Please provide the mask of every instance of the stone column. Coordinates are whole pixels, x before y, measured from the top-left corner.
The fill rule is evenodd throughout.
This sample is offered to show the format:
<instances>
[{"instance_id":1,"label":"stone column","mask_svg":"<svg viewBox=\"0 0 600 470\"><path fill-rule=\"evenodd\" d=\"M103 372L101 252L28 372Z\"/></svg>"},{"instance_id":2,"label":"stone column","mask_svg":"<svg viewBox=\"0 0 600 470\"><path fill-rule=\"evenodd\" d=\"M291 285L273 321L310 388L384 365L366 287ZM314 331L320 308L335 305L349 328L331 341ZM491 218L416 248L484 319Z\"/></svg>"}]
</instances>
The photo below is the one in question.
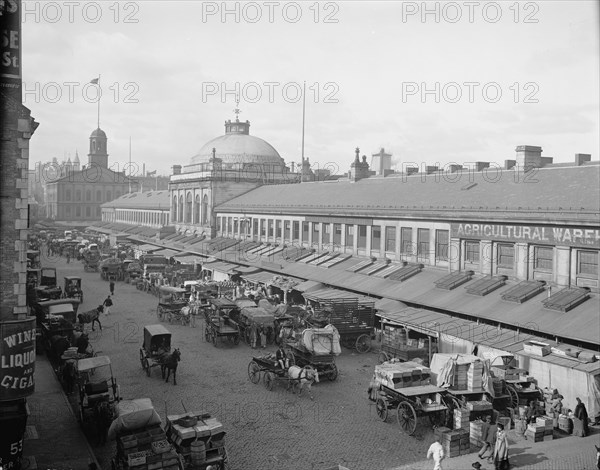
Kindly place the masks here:
<instances>
[{"instance_id":1,"label":"stone column","mask_svg":"<svg viewBox=\"0 0 600 470\"><path fill-rule=\"evenodd\" d=\"M533 262L534 252L533 254L534 247L529 248L528 243L515 243L514 249L515 253L515 276L520 280L524 280L533 279Z\"/></svg>"},{"instance_id":2,"label":"stone column","mask_svg":"<svg viewBox=\"0 0 600 470\"><path fill-rule=\"evenodd\" d=\"M372 245L372 225L371 227L370 225L366 227L366 246L365 250L368 257L371 257Z\"/></svg>"},{"instance_id":3,"label":"stone column","mask_svg":"<svg viewBox=\"0 0 600 470\"><path fill-rule=\"evenodd\" d=\"M449 238L448 259L450 271L461 271L462 262L462 258L464 253L464 243L458 238Z\"/></svg>"}]
</instances>

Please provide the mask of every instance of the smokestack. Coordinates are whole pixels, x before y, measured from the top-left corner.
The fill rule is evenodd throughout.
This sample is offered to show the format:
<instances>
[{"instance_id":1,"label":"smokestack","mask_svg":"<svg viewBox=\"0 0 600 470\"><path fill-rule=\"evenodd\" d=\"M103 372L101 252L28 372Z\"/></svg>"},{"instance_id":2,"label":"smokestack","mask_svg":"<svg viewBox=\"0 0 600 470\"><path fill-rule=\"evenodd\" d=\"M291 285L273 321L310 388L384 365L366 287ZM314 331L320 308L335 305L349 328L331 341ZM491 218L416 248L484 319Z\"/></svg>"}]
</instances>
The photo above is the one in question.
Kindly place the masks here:
<instances>
[{"instance_id":1,"label":"smokestack","mask_svg":"<svg viewBox=\"0 0 600 470\"><path fill-rule=\"evenodd\" d=\"M524 171L528 171L532 168L538 168L542 166L541 153L542 155L542 148L537 146L521 145L516 147L516 162L519 167L524 169Z\"/></svg>"}]
</instances>

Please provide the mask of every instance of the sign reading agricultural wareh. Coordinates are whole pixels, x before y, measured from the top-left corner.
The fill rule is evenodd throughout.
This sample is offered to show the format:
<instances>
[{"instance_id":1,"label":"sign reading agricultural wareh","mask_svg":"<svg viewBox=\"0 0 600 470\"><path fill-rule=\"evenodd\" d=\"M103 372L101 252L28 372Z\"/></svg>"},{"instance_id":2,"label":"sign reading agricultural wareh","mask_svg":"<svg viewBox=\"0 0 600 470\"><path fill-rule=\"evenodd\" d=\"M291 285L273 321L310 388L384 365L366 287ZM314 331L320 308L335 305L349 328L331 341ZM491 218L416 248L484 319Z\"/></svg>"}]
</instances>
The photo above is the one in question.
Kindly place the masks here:
<instances>
[{"instance_id":1,"label":"sign reading agricultural wareh","mask_svg":"<svg viewBox=\"0 0 600 470\"><path fill-rule=\"evenodd\" d=\"M35 318L26 320L5 322L0 325L1 342L0 349L0 401L11 400L26 397L34 393L34 377L36 352L35 348L36 332Z\"/></svg>"},{"instance_id":2,"label":"sign reading agricultural wareh","mask_svg":"<svg viewBox=\"0 0 600 470\"><path fill-rule=\"evenodd\" d=\"M520 225L453 223L451 227L451 234L452 238L473 239L483 239L497 241L507 241L554 245L559 246L580 246L600 248L600 230L596 229L535 226L529 225Z\"/></svg>"}]
</instances>

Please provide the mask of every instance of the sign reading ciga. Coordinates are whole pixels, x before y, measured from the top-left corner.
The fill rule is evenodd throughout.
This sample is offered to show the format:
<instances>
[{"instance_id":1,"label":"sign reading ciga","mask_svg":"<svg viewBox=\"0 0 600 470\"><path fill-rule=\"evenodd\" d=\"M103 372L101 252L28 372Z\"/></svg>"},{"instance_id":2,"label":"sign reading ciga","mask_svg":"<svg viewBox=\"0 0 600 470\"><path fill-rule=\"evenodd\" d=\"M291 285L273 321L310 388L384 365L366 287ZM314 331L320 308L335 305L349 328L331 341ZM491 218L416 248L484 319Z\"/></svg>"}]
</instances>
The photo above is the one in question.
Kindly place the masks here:
<instances>
[{"instance_id":1,"label":"sign reading ciga","mask_svg":"<svg viewBox=\"0 0 600 470\"><path fill-rule=\"evenodd\" d=\"M551 227L527 225L518 225L455 223L451 225L451 236L455 238L462 238L485 239L497 241L508 241L571 246L580 246L600 248L600 230L596 229L564 227Z\"/></svg>"},{"instance_id":2,"label":"sign reading ciga","mask_svg":"<svg viewBox=\"0 0 600 470\"><path fill-rule=\"evenodd\" d=\"M20 321L10 321L0 324L1 337L0 350L0 400L12 400L29 396L34 392L35 351L36 329L35 324L36 318Z\"/></svg>"}]
</instances>

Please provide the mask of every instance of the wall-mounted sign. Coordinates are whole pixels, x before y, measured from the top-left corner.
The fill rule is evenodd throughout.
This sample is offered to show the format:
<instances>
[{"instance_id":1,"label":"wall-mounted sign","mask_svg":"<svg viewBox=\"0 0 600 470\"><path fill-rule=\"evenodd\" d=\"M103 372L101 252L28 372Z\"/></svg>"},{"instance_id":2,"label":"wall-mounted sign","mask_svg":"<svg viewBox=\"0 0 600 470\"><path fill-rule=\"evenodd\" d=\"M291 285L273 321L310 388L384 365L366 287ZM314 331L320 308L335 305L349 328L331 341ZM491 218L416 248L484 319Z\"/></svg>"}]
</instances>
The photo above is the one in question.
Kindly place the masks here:
<instances>
[{"instance_id":1,"label":"wall-mounted sign","mask_svg":"<svg viewBox=\"0 0 600 470\"><path fill-rule=\"evenodd\" d=\"M451 228L451 234L452 238L471 239L482 239L496 241L506 241L559 246L571 246L600 248L600 230L587 228L556 227L525 225L484 224L478 223L452 223Z\"/></svg>"},{"instance_id":2,"label":"wall-mounted sign","mask_svg":"<svg viewBox=\"0 0 600 470\"><path fill-rule=\"evenodd\" d=\"M0 62L0 82L3 87L14 87L18 88L20 94L21 78L21 33L20 10L21 2L16 0L5 0L0 3L0 16L2 27L2 34Z\"/></svg>"},{"instance_id":3,"label":"wall-mounted sign","mask_svg":"<svg viewBox=\"0 0 600 470\"><path fill-rule=\"evenodd\" d=\"M13 400L26 397L34 393L34 376L36 352L35 348L36 338L36 318L24 320L3 322L0 326L0 401Z\"/></svg>"}]
</instances>

